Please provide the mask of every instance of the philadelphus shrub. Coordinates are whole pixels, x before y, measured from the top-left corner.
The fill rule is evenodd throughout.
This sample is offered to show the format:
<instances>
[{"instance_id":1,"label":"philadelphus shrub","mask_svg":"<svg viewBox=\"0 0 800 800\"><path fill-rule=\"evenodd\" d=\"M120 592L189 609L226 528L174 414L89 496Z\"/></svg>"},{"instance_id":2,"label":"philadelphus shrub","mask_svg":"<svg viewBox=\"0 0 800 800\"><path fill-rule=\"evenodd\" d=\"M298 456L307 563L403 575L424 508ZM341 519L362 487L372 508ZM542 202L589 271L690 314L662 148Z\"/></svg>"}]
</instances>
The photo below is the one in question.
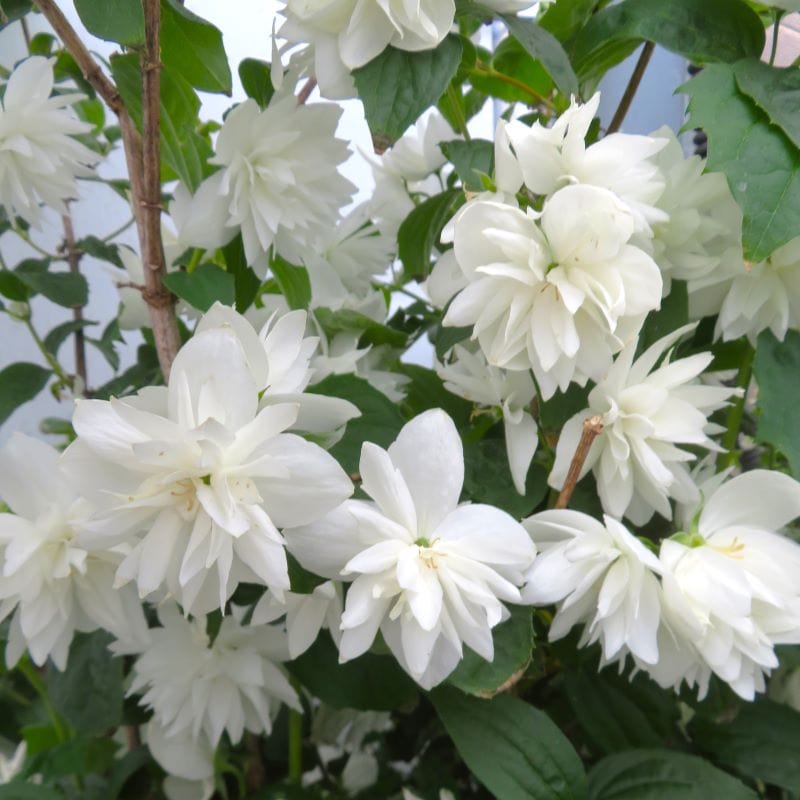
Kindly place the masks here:
<instances>
[{"instance_id":1,"label":"philadelphus shrub","mask_svg":"<svg viewBox=\"0 0 800 800\"><path fill-rule=\"evenodd\" d=\"M0 448L0 780L14 796L105 798L383 800L674 797L677 785L729 800L782 797L797 790L796 769L782 756L800 747L796 689L800 631L800 431L795 414L800 358L800 207L793 191L799 157L791 71L760 62L765 25L780 22L778 10L740 0L628 1L612 4L369 0L286 0L262 37L271 59L245 58L235 88L219 30L176 2L107 13L96 2L75 4L85 29L124 48L100 62L48 1L35 20L54 29L31 37L24 2L4 8L2 37L20 34L30 54L0 74L0 311L43 359L13 363L0 371L0 422L46 386L71 409L41 423L49 442L13 432ZM648 134L619 131L651 50L645 48L617 113L600 114L604 76L634 32L705 65L681 90L690 96L687 127L704 129L708 158L666 126ZM108 232L106 214L78 214L83 179L130 212L130 223ZM354 146L339 98L358 98L376 153ZM243 89L220 119L200 120L198 91L231 95ZM116 312L95 301L95 275L120 289ZM42 326L47 301L68 309L49 331ZM108 380L85 354L89 344L109 362ZM360 158L367 177L353 184L350 157Z\"/></svg>"}]
</instances>

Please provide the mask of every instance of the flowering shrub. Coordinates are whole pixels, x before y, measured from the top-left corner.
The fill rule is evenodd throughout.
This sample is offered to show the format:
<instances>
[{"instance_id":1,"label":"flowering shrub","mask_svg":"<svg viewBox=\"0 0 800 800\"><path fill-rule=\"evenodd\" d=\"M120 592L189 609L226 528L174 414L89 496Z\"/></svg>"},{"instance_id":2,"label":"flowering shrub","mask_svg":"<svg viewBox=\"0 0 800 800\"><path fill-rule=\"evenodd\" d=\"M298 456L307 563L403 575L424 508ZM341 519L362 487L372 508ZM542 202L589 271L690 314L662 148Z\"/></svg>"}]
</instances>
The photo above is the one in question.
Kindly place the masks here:
<instances>
[{"instance_id":1,"label":"flowering shrub","mask_svg":"<svg viewBox=\"0 0 800 800\"><path fill-rule=\"evenodd\" d=\"M765 6L748 0L628 0L605 2L286 0L273 26L271 62L248 57L237 66L245 96L220 119L200 120L198 91L231 95L233 82L220 31L175 0L75 0L85 29L120 47L107 62L95 57L53 0L1 0L0 25L25 38L29 56L4 68L0 105L0 307L40 349L44 365L16 361L0 371L0 422L50 384L66 415L42 423L50 443L14 432L0 450L0 798L158 798L432 800L631 800L795 798L800 788L800 550L794 525L800 514L800 148L797 67L775 68L764 37L796 3ZM666 126L644 136L619 131L656 43L702 66L677 89L688 97L687 125L705 131L708 152L701 157ZM76 236L71 215L88 178L129 201L138 249L99 227ZM363 200L342 169L354 152L339 126L343 98L359 98L374 143L374 190ZM88 258L107 261L121 292L98 337L85 317ZM612 120L599 120L601 78L645 41L636 68ZM70 309L71 319L45 332L37 312L41 299ZM103 384L87 369L86 344L97 346L116 373ZM120 331L141 331L136 362L119 370ZM125 155L127 178L107 181L97 169L115 149ZM41 238L53 218L63 225L64 245L53 253ZM478 138L480 111L494 103L493 138ZM10 241L34 254L14 264L5 254ZM64 367L59 348L74 341L75 366ZM31 19L53 30L30 37Z\"/></svg>"}]
</instances>

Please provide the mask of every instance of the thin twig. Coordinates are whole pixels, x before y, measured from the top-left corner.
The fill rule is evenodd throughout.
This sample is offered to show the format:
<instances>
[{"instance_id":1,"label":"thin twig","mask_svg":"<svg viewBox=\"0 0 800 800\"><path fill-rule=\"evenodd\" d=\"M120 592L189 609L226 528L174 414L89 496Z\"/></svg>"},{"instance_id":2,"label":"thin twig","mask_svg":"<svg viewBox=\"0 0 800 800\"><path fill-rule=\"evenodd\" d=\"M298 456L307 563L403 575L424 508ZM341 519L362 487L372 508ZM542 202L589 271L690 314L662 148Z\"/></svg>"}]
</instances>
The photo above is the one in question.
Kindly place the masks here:
<instances>
[{"instance_id":1,"label":"thin twig","mask_svg":"<svg viewBox=\"0 0 800 800\"><path fill-rule=\"evenodd\" d=\"M771 50L768 64L773 67L777 53L777 49L780 30L780 25L782 17L785 12L781 9L776 9L774 12L774 18L772 34Z\"/></svg>"},{"instance_id":2,"label":"thin twig","mask_svg":"<svg viewBox=\"0 0 800 800\"><path fill-rule=\"evenodd\" d=\"M67 213L62 216L62 221L64 232L64 250L71 273L80 275L80 266L81 252L77 249L72 219L68 209ZM73 335L74 339L75 371L82 382L83 394L88 386L85 334L82 327L78 326ZM83 322L83 306L74 306L72 310L74 320L78 323Z\"/></svg>"},{"instance_id":3,"label":"thin twig","mask_svg":"<svg viewBox=\"0 0 800 800\"><path fill-rule=\"evenodd\" d=\"M602 416L594 415L584 420L582 433L566 477L564 485L553 508L562 509L567 507L579 478L590 449L595 439L603 431Z\"/></svg>"},{"instance_id":4,"label":"thin twig","mask_svg":"<svg viewBox=\"0 0 800 800\"><path fill-rule=\"evenodd\" d=\"M632 102L655 47L653 42L649 41L645 43L641 53L612 120L606 132L607 135L615 132L620 129Z\"/></svg>"},{"instance_id":5,"label":"thin twig","mask_svg":"<svg viewBox=\"0 0 800 800\"><path fill-rule=\"evenodd\" d=\"M304 105L317 85L317 80L313 77L308 79L297 95L297 105Z\"/></svg>"},{"instance_id":6,"label":"thin twig","mask_svg":"<svg viewBox=\"0 0 800 800\"><path fill-rule=\"evenodd\" d=\"M129 750L134 750L141 746L141 739L138 725L125 725L124 728L126 743Z\"/></svg>"},{"instance_id":7,"label":"thin twig","mask_svg":"<svg viewBox=\"0 0 800 800\"><path fill-rule=\"evenodd\" d=\"M19 21L20 21L24 39L26 44L26 48L30 51L31 40L30 31L28 26L26 17L22 16Z\"/></svg>"}]
</instances>

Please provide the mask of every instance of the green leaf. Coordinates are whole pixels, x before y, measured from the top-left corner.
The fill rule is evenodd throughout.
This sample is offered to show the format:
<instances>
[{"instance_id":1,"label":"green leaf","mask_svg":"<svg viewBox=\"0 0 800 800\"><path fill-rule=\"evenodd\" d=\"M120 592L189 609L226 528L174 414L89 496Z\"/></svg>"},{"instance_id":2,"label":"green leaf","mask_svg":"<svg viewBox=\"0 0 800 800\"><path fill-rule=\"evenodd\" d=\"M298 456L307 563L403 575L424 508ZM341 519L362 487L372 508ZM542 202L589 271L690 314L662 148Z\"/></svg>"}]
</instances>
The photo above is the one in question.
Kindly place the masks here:
<instances>
[{"instance_id":1,"label":"green leaf","mask_svg":"<svg viewBox=\"0 0 800 800\"><path fill-rule=\"evenodd\" d=\"M189 11L177 0L162 0L161 49L162 60L166 67L185 78L195 88L205 91L230 95L232 90L232 77L220 30L210 23Z\"/></svg>"},{"instance_id":2,"label":"green leaf","mask_svg":"<svg viewBox=\"0 0 800 800\"><path fill-rule=\"evenodd\" d=\"M638 347L642 352L659 339L686 324L689 320L687 287L685 282L673 280L668 296L662 299L660 309L649 313L642 328Z\"/></svg>"},{"instance_id":3,"label":"green leaf","mask_svg":"<svg viewBox=\"0 0 800 800\"><path fill-rule=\"evenodd\" d=\"M457 428L464 429L469 427L473 404L468 401L449 392L444 386L443 382L434 370L417 365L401 363L398 371L412 379L405 387L406 396L404 405L410 410L409 416L414 416L427 410L435 408L441 408L452 418Z\"/></svg>"},{"instance_id":4,"label":"green leaf","mask_svg":"<svg viewBox=\"0 0 800 800\"><path fill-rule=\"evenodd\" d=\"M446 354L454 345L458 344L471 337L473 330L473 326L443 326L440 322L433 331L433 337L437 359L442 362Z\"/></svg>"},{"instance_id":5,"label":"green leaf","mask_svg":"<svg viewBox=\"0 0 800 800\"><path fill-rule=\"evenodd\" d=\"M413 209L400 226L398 233L398 255L403 264L403 276L406 281L416 278L423 279L430 274L432 249L438 244L442 229L457 207L463 200L463 193L459 190L451 189L429 198Z\"/></svg>"},{"instance_id":6,"label":"green leaf","mask_svg":"<svg viewBox=\"0 0 800 800\"><path fill-rule=\"evenodd\" d=\"M102 354L111 367L116 371L119 367L120 358L116 348L115 343L124 341L116 318L111 320L104 330L100 338L101 339L87 338L87 341L97 348Z\"/></svg>"},{"instance_id":7,"label":"green leaf","mask_svg":"<svg viewBox=\"0 0 800 800\"><path fill-rule=\"evenodd\" d=\"M594 13L597 5L596 0L558 0L549 5L538 21L540 26L552 33L558 40L564 43L568 42Z\"/></svg>"},{"instance_id":8,"label":"green leaf","mask_svg":"<svg viewBox=\"0 0 800 800\"><path fill-rule=\"evenodd\" d=\"M469 697L450 687L439 687L430 696L438 715L467 767L498 800L583 800L586 795L586 777L580 760L569 741L545 713L517 698L501 694L488 701Z\"/></svg>"},{"instance_id":9,"label":"green leaf","mask_svg":"<svg viewBox=\"0 0 800 800\"><path fill-rule=\"evenodd\" d=\"M344 436L329 452L340 462L345 470L352 474L358 472L362 442L369 441L386 448L393 442L405 422L397 406L384 395L363 379L352 375L332 375L307 389L311 392L346 399L358 407L362 415L349 421Z\"/></svg>"},{"instance_id":10,"label":"green leaf","mask_svg":"<svg viewBox=\"0 0 800 800\"><path fill-rule=\"evenodd\" d=\"M271 81L270 64L265 61L253 58L245 58L240 63L238 69L239 77L246 95L255 100L262 109L268 105L275 91Z\"/></svg>"},{"instance_id":11,"label":"green leaf","mask_svg":"<svg viewBox=\"0 0 800 800\"><path fill-rule=\"evenodd\" d=\"M305 267L293 265L275 253L270 262L270 268L280 290L291 309L307 309L311 300L311 287L309 277Z\"/></svg>"},{"instance_id":12,"label":"green leaf","mask_svg":"<svg viewBox=\"0 0 800 800\"><path fill-rule=\"evenodd\" d=\"M236 309L241 313L248 309L255 299L262 284L260 280L249 266L245 257L241 233L237 235L231 242L222 248L223 255L228 272L234 276Z\"/></svg>"},{"instance_id":13,"label":"green leaf","mask_svg":"<svg viewBox=\"0 0 800 800\"><path fill-rule=\"evenodd\" d=\"M796 67L782 68L772 67L755 58L739 61L735 66L736 81L741 91L751 97L768 116L773 124L779 125L796 147L800 147L800 72Z\"/></svg>"},{"instance_id":14,"label":"green leaf","mask_svg":"<svg viewBox=\"0 0 800 800\"><path fill-rule=\"evenodd\" d=\"M439 143L440 148L445 156L452 164L465 189L469 191L477 192L482 191L481 174L492 176L494 169L494 145L491 141L480 139L473 139L469 141L459 140Z\"/></svg>"},{"instance_id":15,"label":"green leaf","mask_svg":"<svg viewBox=\"0 0 800 800\"><path fill-rule=\"evenodd\" d=\"M561 93L568 97L579 94L578 80L567 55L557 38L551 33L530 19L506 14L501 16L510 32L531 55L542 63Z\"/></svg>"},{"instance_id":16,"label":"green leaf","mask_svg":"<svg viewBox=\"0 0 800 800\"><path fill-rule=\"evenodd\" d=\"M417 697L417 687L402 670L393 657L369 653L340 665L338 652L329 635L320 635L306 653L285 665L290 673L300 681L303 687L327 704L335 708L346 708L362 710L388 711L399 707L412 705Z\"/></svg>"},{"instance_id":17,"label":"green leaf","mask_svg":"<svg viewBox=\"0 0 800 800\"><path fill-rule=\"evenodd\" d=\"M710 755L717 763L734 770L745 776L795 792L800 788L800 762L797 757L800 746L800 713L795 709L762 697L757 702L744 704L732 721L712 719L700 715L692 719L689 730L692 740L700 750Z\"/></svg>"},{"instance_id":18,"label":"green leaf","mask_svg":"<svg viewBox=\"0 0 800 800\"><path fill-rule=\"evenodd\" d=\"M30 783L13 782L0 785L0 800L64 800L64 795L60 792L53 788Z\"/></svg>"},{"instance_id":19,"label":"green leaf","mask_svg":"<svg viewBox=\"0 0 800 800\"><path fill-rule=\"evenodd\" d=\"M775 249L800 233L800 154L779 128L771 124L750 98L737 91L734 66L719 64L709 66L682 88L689 96L690 125L703 128L708 137L708 169L725 173L732 192L743 213L743 244L746 258L756 262L765 259Z\"/></svg>"},{"instance_id":20,"label":"green leaf","mask_svg":"<svg viewBox=\"0 0 800 800\"><path fill-rule=\"evenodd\" d=\"M67 307L84 306L88 300L88 285L84 276L78 273L66 272L52 272L47 269L47 261L25 260L14 269L14 275L34 292L39 293L56 304Z\"/></svg>"},{"instance_id":21,"label":"green leaf","mask_svg":"<svg viewBox=\"0 0 800 800\"><path fill-rule=\"evenodd\" d=\"M523 607L511 607L511 617L493 630L494 652L494 659L490 662L466 647L464 657L454 672L448 677L448 682L467 693L485 698L495 696L512 679L520 677L528 667L532 658L534 643L534 637L532 623L532 609Z\"/></svg>"},{"instance_id":22,"label":"green leaf","mask_svg":"<svg viewBox=\"0 0 800 800\"><path fill-rule=\"evenodd\" d=\"M352 72L358 93L362 101L376 151L381 152L393 144L418 117L444 94L461 61L462 46L458 36L449 35L436 49L414 52L388 47L378 56L367 64Z\"/></svg>"},{"instance_id":23,"label":"green leaf","mask_svg":"<svg viewBox=\"0 0 800 800\"><path fill-rule=\"evenodd\" d=\"M235 298L235 282L234 277L219 267L212 264L206 263L198 266L193 272L177 271L166 274L163 279L163 283L176 295L198 310L205 312L217 301L227 305L233 305Z\"/></svg>"},{"instance_id":24,"label":"green leaf","mask_svg":"<svg viewBox=\"0 0 800 800\"><path fill-rule=\"evenodd\" d=\"M10 270L0 270L0 295L10 300L21 302L27 301L32 296L32 291Z\"/></svg>"},{"instance_id":25,"label":"green leaf","mask_svg":"<svg viewBox=\"0 0 800 800\"><path fill-rule=\"evenodd\" d=\"M112 764L119 745L110 738L91 738L79 737L57 745L37 756L31 770L41 772L49 778L71 775L82 775L105 772Z\"/></svg>"},{"instance_id":26,"label":"green leaf","mask_svg":"<svg viewBox=\"0 0 800 800\"><path fill-rule=\"evenodd\" d=\"M51 668L48 677L49 698L57 712L78 732L85 735L101 735L121 724L124 694L123 685L123 664L121 658L114 658L107 647L113 638L105 632L99 631L91 634L76 634L70 648L68 669L63 673ZM91 686L91 692L87 699L86 688Z\"/></svg>"},{"instance_id":27,"label":"green leaf","mask_svg":"<svg viewBox=\"0 0 800 800\"><path fill-rule=\"evenodd\" d=\"M118 245L104 241L94 236L88 236L76 242L76 249L94 257L108 262L122 269L124 268L119 252Z\"/></svg>"},{"instance_id":28,"label":"green leaf","mask_svg":"<svg viewBox=\"0 0 800 800\"><path fill-rule=\"evenodd\" d=\"M407 344L407 335L403 332L377 322L365 315L348 309L342 309L335 311L322 307L317 307L313 313L327 334L333 334L343 331L362 331L361 339L366 343L377 346L386 344L393 347L402 348Z\"/></svg>"},{"instance_id":29,"label":"green leaf","mask_svg":"<svg viewBox=\"0 0 800 800\"><path fill-rule=\"evenodd\" d=\"M81 319L79 320L70 320L59 325L52 329L47 335L44 340L44 344L46 349L56 357L60 347L67 337L79 330L98 323L89 320Z\"/></svg>"},{"instance_id":30,"label":"green leaf","mask_svg":"<svg viewBox=\"0 0 800 800\"><path fill-rule=\"evenodd\" d=\"M286 552L291 591L297 594L312 594L315 588L325 582L325 579L315 575L302 567L295 557L287 551Z\"/></svg>"},{"instance_id":31,"label":"green leaf","mask_svg":"<svg viewBox=\"0 0 800 800\"><path fill-rule=\"evenodd\" d=\"M50 370L33 363L17 362L6 367L0 371L0 425L4 422L16 408L34 398L45 386L51 373Z\"/></svg>"},{"instance_id":32,"label":"green leaf","mask_svg":"<svg viewBox=\"0 0 800 800\"><path fill-rule=\"evenodd\" d=\"M144 45L144 16L141 0L104 0L100 3L96 0L75 0L75 8L83 24L89 32L101 39L131 46Z\"/></svg>"},{"instance_id":33,"label":"green leaf","mask_svg":"<svg viewBox=\"0 0 800 800\"><path fill-rule=\"evenodd\" d=\"M625 0L620 3L608 6L592 16L577 36L572 47L573 64L580 80L600 77L607 69L625 58L641 40L650 40L697 63L730 62L749 56L759 57L764 47L764 28L757 14L742 0L670 0L669 4L660 0Z\"/></svg>"},{"instance_id":34,"label":"green leaf","mask_svg":"<svg viewBox=\"0 0 800 800\"><path fill-rule=\"evenodd\" d=\"M789 330L783 342L778 341L772 332L768 330L761 333L758 339L754 367L754 376L759 388L757 440L774 446L787 456L794 477L800 479L800 417L797 413L797 399L800 395L800 332Z\"/></svg>"},{"instance_id":35,"label":"green leaf","mask_svg":"<svg viewBox=\"0 0 800 800\"><path fill-rule=\"evenodd\" d=\"M728 800L756 800L757 794L736 779L700 758L675 751L654 749L650 750L633 750L606 757L593 767L589 774L589 800L708 800L713 797Z\"/></svg>"}]
</instances>

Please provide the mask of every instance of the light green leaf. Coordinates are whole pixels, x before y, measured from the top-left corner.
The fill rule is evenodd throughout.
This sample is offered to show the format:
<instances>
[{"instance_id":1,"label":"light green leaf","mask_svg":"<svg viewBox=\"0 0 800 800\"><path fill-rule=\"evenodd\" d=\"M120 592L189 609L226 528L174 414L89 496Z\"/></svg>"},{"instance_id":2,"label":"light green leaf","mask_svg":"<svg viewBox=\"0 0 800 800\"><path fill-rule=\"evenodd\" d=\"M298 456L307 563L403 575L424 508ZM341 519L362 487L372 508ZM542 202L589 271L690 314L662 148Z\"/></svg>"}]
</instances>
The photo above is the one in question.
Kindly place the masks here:
<instances>
[{"instance_id":1,"label":"light green leaf","mask_svg":"<svg viewBox=\"0 0 800 800\"><path fill-rule=\"evenodd\" d=\"M393 144L418 117L444 94L460 63L462 47L458 37L451 35L444 39L438 47L432 50L412 52L389 47L369 63L353 71L353 75L358 93L363 103L376 151L381 152Z\"/></svg>"},{"instance_id":2,"label":"light green leaf","mask_svg":"<svg viewBox=\"0 0 800 800\"><path fill-rule=\"evenodd\" d=\"M556 37L531 19L518 17L506 14L501 16L512 35L520 42L530 55L541 62L552 78L561 93L568 97L579 94L578 80L566 53Z\"/></svg>"},{"instance_id":3,"label":"light green leaf","mask_svg":"<svg viewBox=\"0 0 800 800\"><path fill-rule=\"evenodd\" d=\"M311 286L307 270L303 267L291 264L276 253L270 261L270 268L279 288L291 309L307 309L311 300Z\"/></svg>"},{"instance_id":4,"label":"light green leaf","mask_svg":"<svg viewBox=\"0 0 800 800\"><path fill-rule=\"evenodd\" d=\"M765 259L773 250L800 234L800 153L778 127L772 125L751 99L738 90L733 65L714 64L709 66L681 88L689 95L690 125L703 128L708 137L708 169L725 173L732 192L743 212L743 244L746 259L757 262Z\"/></svg>"},{"instance_id":5,"label":"light green leaf","mask_svg":"<svg viewBox=\"0 0 800 800\"><path fill-rule=\"evenodd\" d=\"M452 687L440 687L432 692L430 697L443 724L468 768L498 800L583 800L586 796L586 777L580 760L569 741L545 713L517 698L501 694L488 701L467 696Z\"/></svg>"},{"instance_id":6,"label":"light green leaf","mask_svg":"<svg viewBox=\"0 0 800 800\"><path fill-rule=\"evenodd\" d=\"M83 24L89 32L101 39L131 46L144 45L144 16L141 0L86 0L75 0L75 8Z\"/></svg>"},{"instance_id":7,"label":"light green leaf","mask_svg":"<svg viewBox=\"0 0 800 800\"><path fill-rule=\"evenodd\" d=\"M214 25L192 13L176 0L162 0L161 36L162 59L166 67L184 77L191 85L200 90L230 95L232 90L232 78L220 31Z\"/></svg>"},{"instance_id":8,"label":"light green leaf","mask_svg":"<svg viewBox=\"0 0 800 800\"><path fill-rule=\"evenodd\" d=\"M193 272L175 271L164 276L163 282L174 294L187 302L198 310L205 312L217 301L227 305L233 305L235 298L235 284L234 277L222 269L212 264L200 264Z\"/></svg>"},{"instance_id":9,"label":"light green leaf","mask_svg":"<svg viewBox=\"0 0 800 800\"><path fill-rule=\"evenodd\" d=\"M0 371L0 425L4 422L17 407L34 398L44 388L51 373L50 370L33 363L17 362L6 367Z\"/></svg>"},{"instance_id":10,"label":"light green leaf","mask_svg":"<svg viewBox=\"0 0 800 800\"><path fill-rule=\"evenodd\" d=\"M270 64L265 61L253 58L245 58L240 63L238 69L239 77L246 95L255 100L262 109L266 108L275 91L271 81Z\"/></svg>"},{"instance_id":11,"label":"light green leaf","mask_svg":"<svg viewBox=\"0 0 800 800\"><path fill-rule=\"evenodd\" d=\"M789 330L783 342L778 341L772 332L768 330L761 333L758 339L754 367L754 376L759 388L757 439L763 443L771 444L787 456L794 478L800 479L800 417L797 413L797 399L800 395L800 332Z\"/></svg>"},{"instance_id":12,"label":"light green leaf","mask_svg":"<svg viewBox=\"0 0 800 800\"><path fill-rule=\"evenodd\" d=\"M597 763L589 773L589 800L712 800L757 800L757 794L733 777L713 766L708 762L698 757L675 751L654 749L650 750L634 750L609 756Z\"/></svg>"},{"instance_id":13,"label":"light green leaf","mask_svg":"<svg viewBox=\"0 0 800 800\"><path fill-rule=\"evenodd\" d=\"M465 189L469 191L477 192L482 191L481 174L492 176L494 168L494 144L488 140L480 139L473 139L469 141L457 140L440 143L439 147L445 156L452 164Z\"/></svg>"},{"instance_id":14,"label":"light green leaf","mask_svg":"<svg viewBox=\"0 0 800 800\"><path fill-rule=\"evenodd\" d=\"M490 662L466 647L464 657L455 670L448 679L449 683L469 694L484 698L492 697L500 691L511 681L520 677L529 665L533 655L534 639L532 623L532 609L524 607L510 607L511 617L493 630L494 659Z\"/></svg>"}]
</instances>

